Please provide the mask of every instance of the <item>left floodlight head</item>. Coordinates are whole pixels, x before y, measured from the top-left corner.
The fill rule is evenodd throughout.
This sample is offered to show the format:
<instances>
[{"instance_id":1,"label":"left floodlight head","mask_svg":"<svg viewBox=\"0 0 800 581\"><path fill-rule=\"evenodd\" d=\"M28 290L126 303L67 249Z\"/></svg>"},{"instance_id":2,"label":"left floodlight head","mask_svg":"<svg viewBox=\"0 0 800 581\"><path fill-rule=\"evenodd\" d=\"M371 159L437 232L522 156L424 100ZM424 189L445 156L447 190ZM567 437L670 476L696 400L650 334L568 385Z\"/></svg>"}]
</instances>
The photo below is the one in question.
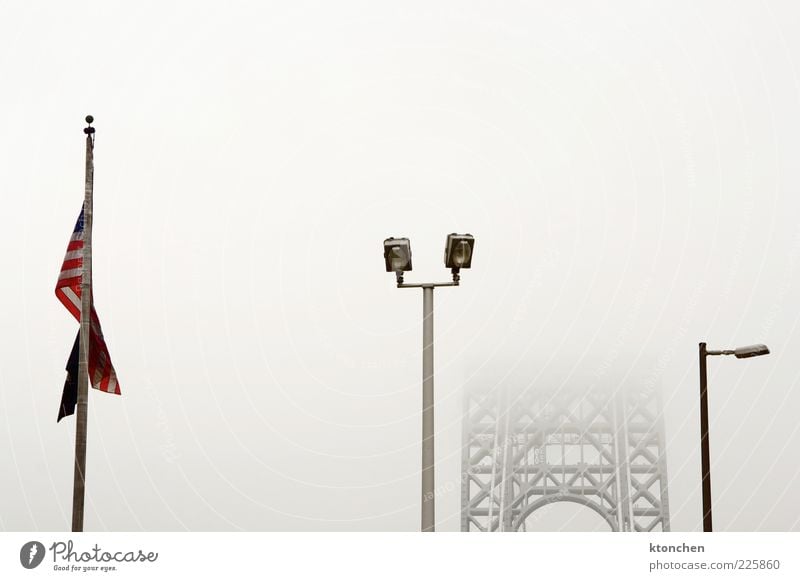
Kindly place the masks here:
<instances>
[{"instance_id":1,"label":"left floodlight head","mask_svg":"<svg viewBox=\"0 0 800 581\"><path fill-rule=\"evenodd\" d=\"M384 255L386 272L402 273L412 270L412 266L410 242L408 238L395 238L391 237L384 240Z\"/></svg>"}]
</instances>

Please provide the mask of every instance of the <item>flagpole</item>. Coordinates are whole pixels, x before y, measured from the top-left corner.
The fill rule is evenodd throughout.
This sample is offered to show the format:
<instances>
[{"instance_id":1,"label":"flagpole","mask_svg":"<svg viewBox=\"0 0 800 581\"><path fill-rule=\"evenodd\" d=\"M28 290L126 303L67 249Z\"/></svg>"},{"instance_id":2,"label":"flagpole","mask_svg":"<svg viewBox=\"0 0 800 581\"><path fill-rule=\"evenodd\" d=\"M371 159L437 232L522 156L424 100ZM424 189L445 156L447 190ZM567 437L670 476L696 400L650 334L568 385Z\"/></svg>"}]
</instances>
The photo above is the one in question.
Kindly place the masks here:
<instances>
[{"instance_id":1,"label":"flagpole","mask_svg":"<svg viewBox=\"0 0 800 581\"><path fill-rule=\"evenodd\" d=\"M83 265L81 279L81 304L78 381L77 385L75 458L73 494L72 532L83 532L84 517L85 477L87 440L88 399L88 366L91 300L92 253L93 167L94 128L90 126L94 118L90 115L86 117L87 127L83 129L86 136L85 193L83 217Z\"/></svg>"}]
</instances>

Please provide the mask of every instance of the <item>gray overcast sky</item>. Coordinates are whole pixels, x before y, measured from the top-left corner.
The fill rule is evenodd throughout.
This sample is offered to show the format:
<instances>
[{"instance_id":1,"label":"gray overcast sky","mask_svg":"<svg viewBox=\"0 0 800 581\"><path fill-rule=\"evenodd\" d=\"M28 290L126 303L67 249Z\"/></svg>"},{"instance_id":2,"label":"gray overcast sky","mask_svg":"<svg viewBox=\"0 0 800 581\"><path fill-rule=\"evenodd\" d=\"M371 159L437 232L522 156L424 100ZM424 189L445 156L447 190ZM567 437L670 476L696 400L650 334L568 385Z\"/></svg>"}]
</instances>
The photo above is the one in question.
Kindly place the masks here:
<instances>
[{"instance_id":1,"label":"gray overcast sky","mask_svg":"<svg viewBox=\"0 0 800 581\"><path fill-rule=\"evenodd\" d=\"M388 235L411 237L416 280L447 278L441 259L445 234L465 230L477 238L474 262L459 289L441 289L436 298L438 526L440 530L458 530L462 385L499 377L513 366L540 384L579 388L600 362L611 362L607 382L656 381L664 392L673 530L700 528L696 342L719 348L764 341L774 354L749 361L711 359L711 420L716 529L723 530L799 530L798 358L800 93L798 73L800 13L795 2L617 2L613 3L481 2L138 2L4 2L0 22L0 191L3 197L6 258L0 354L0 530L69 528L74 418L55 424L66 360L77 326L52 292L83 194L83 116L96 116L95 298L124 395L90 394L87 530L418 530L421 292L396 290L382 263L381 242ZM548 527L567 530L593 525L595 516L555 510Z\"/></svg>"}]
</instances>

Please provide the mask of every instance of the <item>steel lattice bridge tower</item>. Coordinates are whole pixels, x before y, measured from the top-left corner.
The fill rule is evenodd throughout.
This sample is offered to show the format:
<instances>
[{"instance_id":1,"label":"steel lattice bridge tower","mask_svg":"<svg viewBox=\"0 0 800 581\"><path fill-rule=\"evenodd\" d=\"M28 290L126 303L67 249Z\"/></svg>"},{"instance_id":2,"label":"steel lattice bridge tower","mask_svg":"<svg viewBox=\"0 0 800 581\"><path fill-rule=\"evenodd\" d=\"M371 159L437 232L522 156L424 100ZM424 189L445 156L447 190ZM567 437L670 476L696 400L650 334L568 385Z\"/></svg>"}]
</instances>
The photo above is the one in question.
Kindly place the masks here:
<instances>
[{"instance_id":1,"label":"steel lattice bridge tower","mask_svg":"<svg viewBox=\"0 0 800 581\"><path fill-rule=\"evenodd\" d=\"M612 531L670 531L664 431L659 399L654 391L621 393L597 392L582 393L529 391L517 394L496 389L486 391L466 390L463 426L461 531L525 531L525 520L538 509L550 503L564 501L582 504L603 516Z\"/></svg>"}]
</instances>

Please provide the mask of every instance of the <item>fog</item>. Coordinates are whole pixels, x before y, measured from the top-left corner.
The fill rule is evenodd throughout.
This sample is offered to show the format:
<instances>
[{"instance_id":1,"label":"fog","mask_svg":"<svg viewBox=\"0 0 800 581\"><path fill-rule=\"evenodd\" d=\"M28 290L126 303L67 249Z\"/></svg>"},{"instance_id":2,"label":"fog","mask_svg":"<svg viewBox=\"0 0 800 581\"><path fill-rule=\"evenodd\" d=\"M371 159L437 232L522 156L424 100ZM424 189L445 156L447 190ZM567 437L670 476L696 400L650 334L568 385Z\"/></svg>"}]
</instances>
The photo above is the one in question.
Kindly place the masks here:
<instances>
[{"instance_id":1,"label":"fog","mask_svg":"<svg viewBox=\"0 0 800 581\"><path fill-rule=\"evenodd\" d=\"M409 236L415 265L406 282L448 280L441 255L448 232L470 232L476 239L472 268L462 272L461 287L436 289L435 301L437 530L459 530L462 393L467 385L532 384L574 389L646 385L663 393L672 530L701 529L697 343L719 350L763 341L773 354L749 360L708 359L715 530L800 530L798 350L800 131L798 8L792 3L551 3L406 2L394 4L350 1L334 3L12 3L0 23L0 183L5 211L6 270L0 346L0 530L63 530L70 526L75 418L55 422L76 323L52 293L83 195L83 117L95 116L94 295L123 396L90 391L86 530L419 530L422 292L397 288L382 264L383 238ZM537 518L544 530L602 529L592 512L552 505Z\"/></svg>"}]
</instances>

